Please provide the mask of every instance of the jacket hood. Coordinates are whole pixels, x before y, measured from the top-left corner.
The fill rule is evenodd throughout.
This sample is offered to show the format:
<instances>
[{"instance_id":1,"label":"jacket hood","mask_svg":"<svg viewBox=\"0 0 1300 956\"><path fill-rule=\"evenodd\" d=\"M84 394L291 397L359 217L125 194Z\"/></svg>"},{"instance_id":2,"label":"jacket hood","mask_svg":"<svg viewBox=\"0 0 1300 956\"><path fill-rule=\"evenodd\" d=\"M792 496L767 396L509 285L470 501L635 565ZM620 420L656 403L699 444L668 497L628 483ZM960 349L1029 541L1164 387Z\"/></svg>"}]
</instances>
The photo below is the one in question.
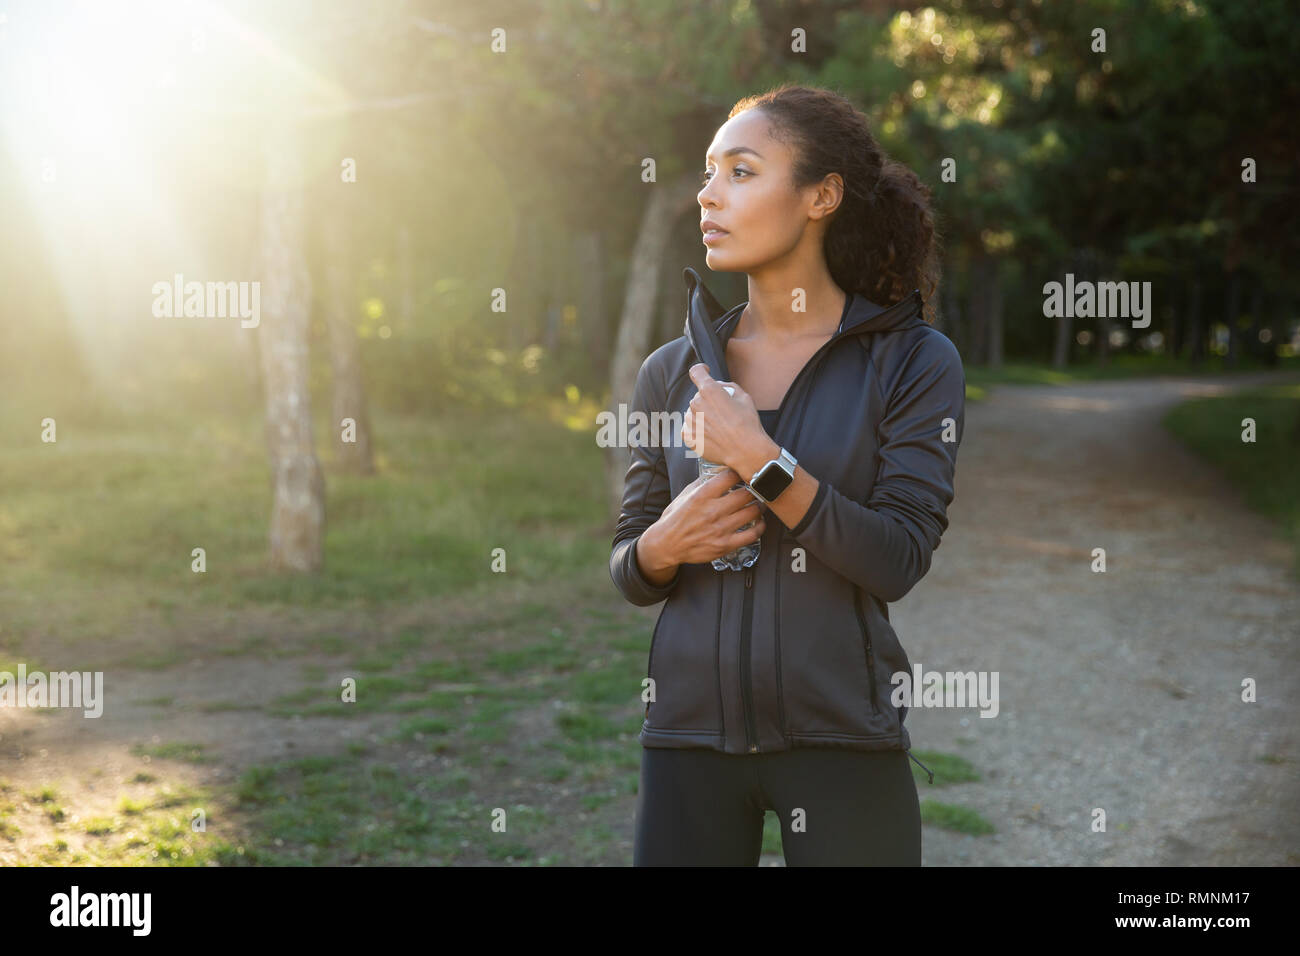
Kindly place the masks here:
<instances>
[{"instance_id":1,"label":"jacket hood","mask_svg":"<svg viewBox=\"0 0 1300 956\"><path fill-rule=\"evenodd\" d=\"M734 330L734 325L724 331L725 320L735 309L724 309L693 268L687 267L683 273L687 294L688 305L684 333L699 360L708 366L712 377L724 381L731 380L725 358L725 344ZM923 301L919 290L915 289L897 303L888 307L881 306L856 293L850 293L851 300L843 327L833 335L831 341L844 336L896 331L926 324L922 314Z\"/></svg>"}]
</instances>

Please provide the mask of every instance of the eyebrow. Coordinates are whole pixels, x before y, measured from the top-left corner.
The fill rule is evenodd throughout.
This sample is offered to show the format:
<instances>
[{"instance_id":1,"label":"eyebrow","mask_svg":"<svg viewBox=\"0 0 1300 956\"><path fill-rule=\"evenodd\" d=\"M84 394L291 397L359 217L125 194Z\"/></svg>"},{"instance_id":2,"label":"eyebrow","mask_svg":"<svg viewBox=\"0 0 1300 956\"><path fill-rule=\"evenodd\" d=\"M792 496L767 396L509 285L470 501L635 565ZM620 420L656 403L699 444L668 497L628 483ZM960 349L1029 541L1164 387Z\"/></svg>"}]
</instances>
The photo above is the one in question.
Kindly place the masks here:
<instances>
[{"instance_id":1,"label":"eyebrow","mask_svg":"<svg viewBox=\"0 0 1300 956\"><path fill-rule=\"evenodd\" d=\"M761 159L763 158L760 153L753 149L745 146L736 146L727 150L722 154L724 158L744 152L748 152ZM714 155L710 153L706 155L706 161Z\"/></svg>"}]
</instances>

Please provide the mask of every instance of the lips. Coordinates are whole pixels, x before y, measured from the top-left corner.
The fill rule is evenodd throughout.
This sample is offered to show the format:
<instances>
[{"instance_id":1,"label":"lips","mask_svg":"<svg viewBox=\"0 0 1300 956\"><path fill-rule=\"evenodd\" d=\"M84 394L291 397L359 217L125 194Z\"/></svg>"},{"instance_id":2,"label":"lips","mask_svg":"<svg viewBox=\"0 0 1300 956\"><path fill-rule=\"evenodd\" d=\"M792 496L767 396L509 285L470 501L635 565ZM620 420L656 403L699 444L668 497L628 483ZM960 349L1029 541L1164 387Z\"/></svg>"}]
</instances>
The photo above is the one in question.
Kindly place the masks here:
<instances>
[{"instance_id":1,"label":"lips","mask_svg":"<svg viewBox=\"0 0 1300 956\"><path fill-rule=\"evenodd\" d=\"M703 234L703 241L707 244L718 241L730 234L716 223L710 220L706 220L700 224Z\"/></svg>"}]
</instances>

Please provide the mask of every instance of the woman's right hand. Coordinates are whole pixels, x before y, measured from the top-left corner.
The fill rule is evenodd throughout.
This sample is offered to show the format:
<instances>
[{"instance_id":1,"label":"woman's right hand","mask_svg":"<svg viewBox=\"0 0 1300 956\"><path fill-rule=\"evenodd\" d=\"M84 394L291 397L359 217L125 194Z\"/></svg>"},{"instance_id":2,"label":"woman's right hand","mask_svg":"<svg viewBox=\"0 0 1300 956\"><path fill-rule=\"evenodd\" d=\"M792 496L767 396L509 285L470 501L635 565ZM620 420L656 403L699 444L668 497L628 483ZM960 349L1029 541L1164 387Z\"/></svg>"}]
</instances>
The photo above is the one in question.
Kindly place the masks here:
<instances>
[{"instance_id":1,"label":"woman's right hand","mask_svg":"<svg viewBox=\"0 0 1300 956\"><path fill-rule=\"evenodd\" d=\"M761 538L765 530L764 507L746 487L732 489L741 479L733 469L726 468L711 477L700 476L688 485L672 500L658 519L642 536L653 535L651 547L662 561L675 564L707 563ZM754 520L754 526L743 531L736 530Z\"/></svg>"}]
</instances>

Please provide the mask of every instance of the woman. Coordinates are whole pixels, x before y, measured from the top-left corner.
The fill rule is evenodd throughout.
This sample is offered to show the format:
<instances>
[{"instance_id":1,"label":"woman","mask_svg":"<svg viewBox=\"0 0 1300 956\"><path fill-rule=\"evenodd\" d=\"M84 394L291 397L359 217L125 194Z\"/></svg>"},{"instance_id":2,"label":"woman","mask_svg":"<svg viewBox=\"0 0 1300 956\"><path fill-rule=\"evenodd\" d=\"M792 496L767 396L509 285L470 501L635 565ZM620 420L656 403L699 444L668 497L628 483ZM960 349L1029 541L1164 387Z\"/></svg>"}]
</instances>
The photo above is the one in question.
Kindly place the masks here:
<instances>
[{"instance_id":1,"label":"woman","mask_svg":"<svg viewBox=\"0 0 1300 956\"><path fill-rule=\"evenodd\" d=\"M680 434L660 443L634 443L609 567L615 584L631 603L647 606L667 598L650 644L634 864L757 864L766 809L780 817L787 864L920 865L921 825L904 720L908 706L890 676L911 666L888 620L887 602L900 600L926 572L945 529L964 414L965 377L956 347L926 320L937 282L935 232L928 191L911 171L885 157L860 112L834 91L785 86L737 103L708 150L699 201L709 269L748 274L748 301L724 313L690 268L686 272L689 305L686 334L652 352L638 372L631 411L681 422ZM712 560L758 541L758 562L739 571L713 569ZM698 456L728 467L701 480Z\"/></svg>"}]
</instances>

